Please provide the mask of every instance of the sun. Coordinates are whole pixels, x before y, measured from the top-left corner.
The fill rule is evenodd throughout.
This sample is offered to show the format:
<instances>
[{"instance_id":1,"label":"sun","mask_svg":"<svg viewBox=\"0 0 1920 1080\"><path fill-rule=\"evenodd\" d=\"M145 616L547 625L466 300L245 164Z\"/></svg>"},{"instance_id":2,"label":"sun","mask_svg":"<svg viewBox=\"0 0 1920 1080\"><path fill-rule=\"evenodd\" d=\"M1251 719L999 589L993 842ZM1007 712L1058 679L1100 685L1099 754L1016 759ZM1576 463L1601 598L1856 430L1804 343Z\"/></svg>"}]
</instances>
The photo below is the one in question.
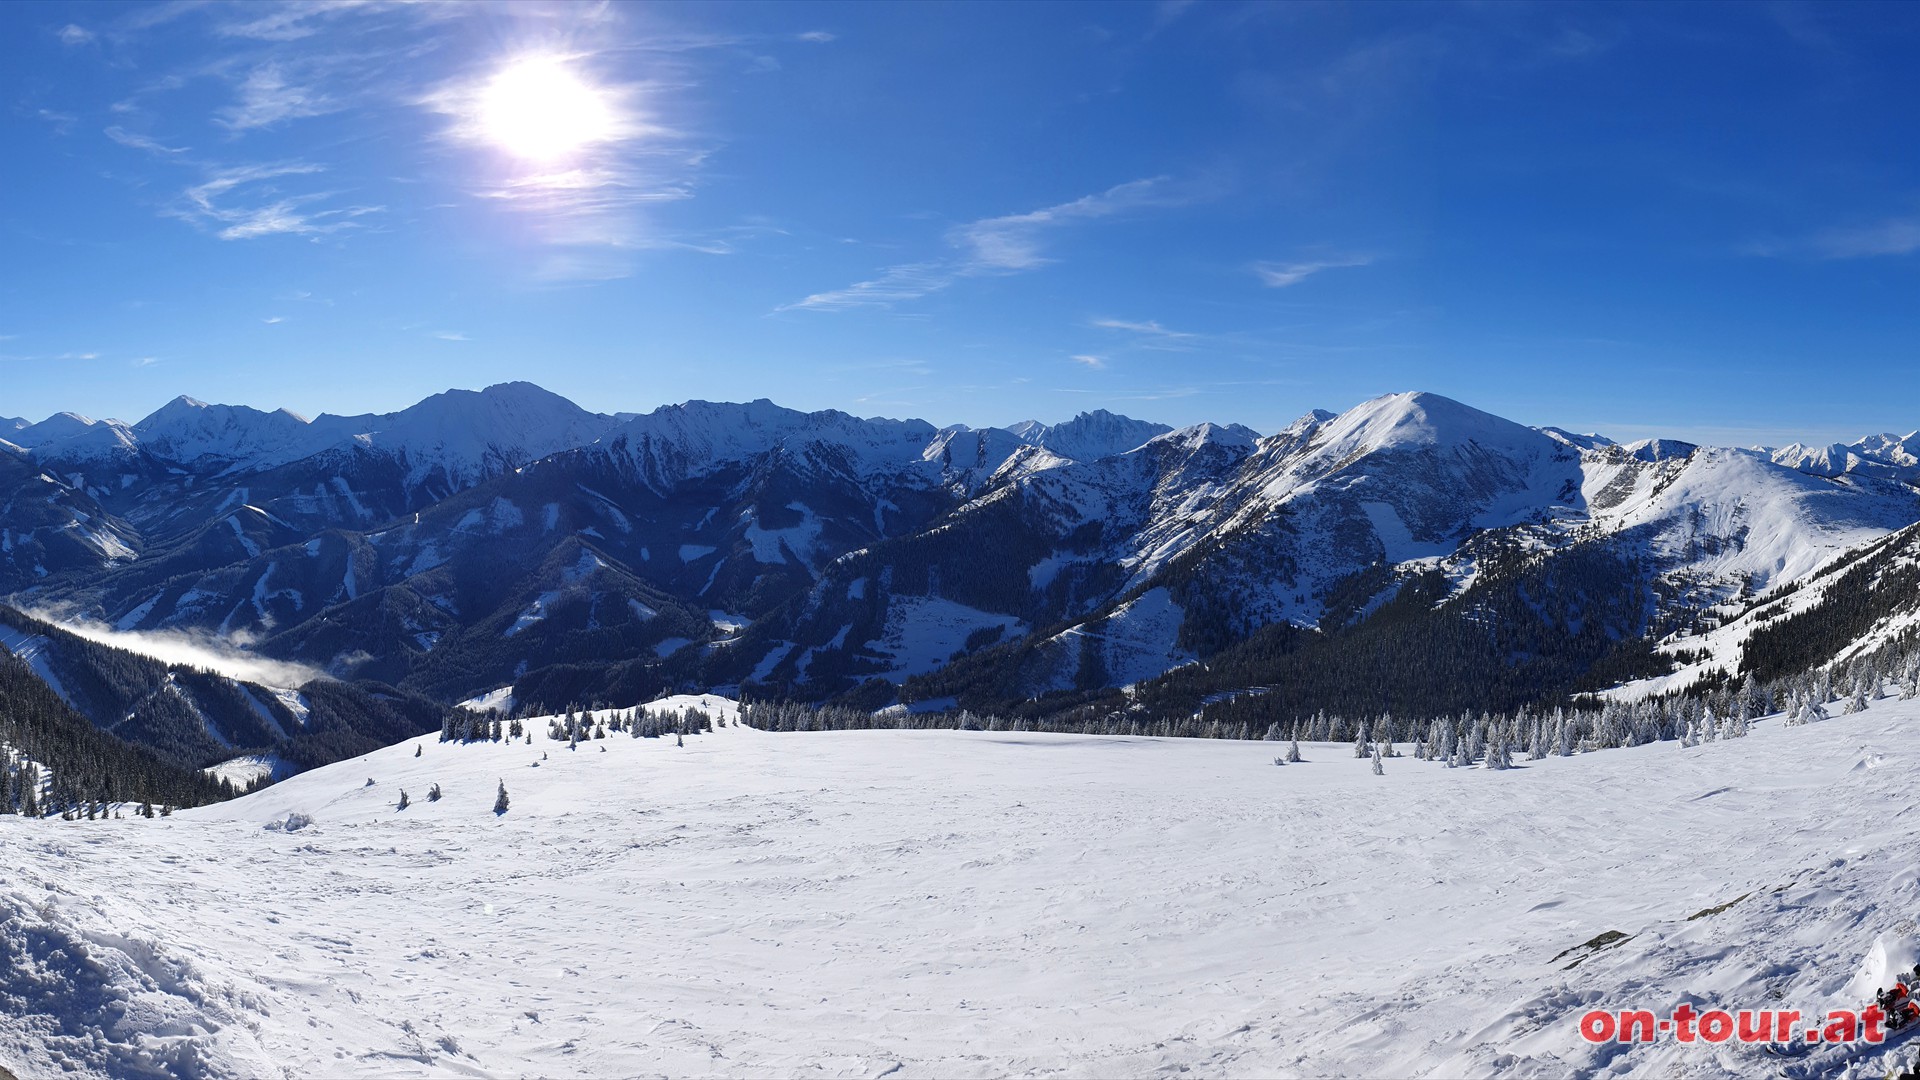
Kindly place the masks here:
<instances>
[{"instance_id":1,"label":"sun","mask_svg":"<svg viewBox=\"0 0 1920 1080\"><path fill-rule=\"evenodd\" d=\"M533 56L514 61L494 75L480 92L477 113L478 126L484 137L512 155L542 161L564 158L592 144L617 138L618 119L607 92L586 82L561 57Z\"/></svg>"}]
</instances>

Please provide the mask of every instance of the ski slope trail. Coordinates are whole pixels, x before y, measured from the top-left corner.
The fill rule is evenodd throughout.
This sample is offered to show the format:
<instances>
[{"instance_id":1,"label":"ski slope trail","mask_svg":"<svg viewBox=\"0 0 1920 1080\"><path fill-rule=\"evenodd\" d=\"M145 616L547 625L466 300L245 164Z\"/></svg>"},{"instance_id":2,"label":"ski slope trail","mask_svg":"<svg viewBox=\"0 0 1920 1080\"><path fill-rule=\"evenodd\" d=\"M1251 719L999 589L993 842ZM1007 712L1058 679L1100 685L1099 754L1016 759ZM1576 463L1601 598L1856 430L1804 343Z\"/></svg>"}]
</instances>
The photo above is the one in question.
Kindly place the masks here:
<instances>
[{"instance_id":1,"label":"ski slope trail","mask_svg":"<svg viewBox=\"0 0 1920 1080\"><path fill-rule=\"evenodd\" d=\"M1891 702L1798 728L1769 717L1748 737L1684 749L1672 743L1549 759L1501 773L1389 758L1380 777L1346 745L1305 745L1306 763L1275 767L1276 744L981 732L764 733L729 725L703 736L551 742L449 745L428 737L307 773L237 801L154 820L0 823L0 1067L21 1075L313 1076L999 1076L1004 1075L1877 1077L1915 1049L1815 1048L1789 1058L1737 1044L1587 1045L1576 1027L1586 1009L1857 1009L1916 954L1920 853L1912 807L1920 702ZM1610 931L1627 936L1606 948L1580 948ZM512 806L491 812L502 781Z\"/></svg>"}]
</instances>

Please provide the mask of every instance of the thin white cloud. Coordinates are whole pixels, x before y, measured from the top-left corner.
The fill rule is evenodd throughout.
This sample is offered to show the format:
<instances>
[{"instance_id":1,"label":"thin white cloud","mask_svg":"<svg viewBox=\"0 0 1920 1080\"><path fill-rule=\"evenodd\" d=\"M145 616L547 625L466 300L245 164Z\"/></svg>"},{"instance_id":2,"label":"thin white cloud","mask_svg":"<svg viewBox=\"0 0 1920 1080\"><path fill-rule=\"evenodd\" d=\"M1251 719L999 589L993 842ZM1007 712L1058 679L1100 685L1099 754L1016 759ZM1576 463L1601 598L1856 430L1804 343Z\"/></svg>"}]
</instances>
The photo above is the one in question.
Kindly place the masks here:
<instances>
[{"instance_id":1,"label":"thin white cloud","mask_svg":"<svg viewBox=\"0 0 1920 1080\"><path fill-rule=\"evenodd\" d=\"M209 179L185 190L182 202L169 212L213 232L223 240L244 240L279 234L312 235L328 234L356 227L360 217L385 211L380 206L316 207L335 195L331 192L285 194L275 180L324 172L323 166L298 161L271 164L239 166L218 171Z\"/></svg>"},{"instance_id":2,"label":"thin white cloud","mask_svg":"<svg viewBox=\"0 0 1920 1080\"><path fill-rule=\"evenodd\" d=\"M1149 207L1181 205L1187 197L1168 191L1165 176L1128 182L1082 198L1032 211L977 220L948 230L946 240L959 254L949 258L902 264L886 269L876 277L842 289L815 294L775 309L779 311L797 310L839 311L862 307L882 307L917 299L946 288L961 278L1012 274L1034 270L1053 261L1043 253L1046 234L1063 226L1110 217Z\"/></svg>"},{"instance_id":3,"label":"thin white cloud","mask_svg":"<svg viewBox=\"0 0 1920 1080\"><path fill-rule=\"evenodd\" d=\"M1128 182L1099 193L1035 211L984 219L954 229L949 239L967 255L967 269L972 272L1021 271L1037 268L1049 261L1041 252L1042 236L1052 228L1075 222L1099 219L1137 209L1175 202L1164 193L1165 176Z\"/></svg>"},{"instance_id":4,"label":"thin white cloud","mask_svg":"<svg viewBox=\"0 0 1920 1080\"><path fill-rule=\"evenodd\" d=\"M240 5L236 10L248 13L244 17L223 22L216 26L216 32L222 36L281 42L299 40L320 32L319 24L329 18L358 9L371 9L375 7L371 0L288 0L271 6Z\"/></svg>"},{"instance_id":5,"label":"thin white cloud","mask_svg":"<svg viewBox=\"0 0 1920 1080\"><path fill-rule=\"evenodd\" d=\"M101 354L94 352L69 351L64 353L49 355L0 355L0 361L15 362L57 362L90 361L99 359Z\"/></svg>"},{"instance_id":6,"label":"thin white cloud","mask_svg":"<svg viewBox=\"0 0 1920 1080\"><path fill-rule=\"evenodd\" d=\"M885 307L899 302L918 299L948 287L955 279L955 273L945 265L937 262L896 266L888 269L876 278L854 284L843 289L813 294L799 301L776 309L781 311L795 310L838 311L864 307Z\"/></svg>"},{"instance_id":7,"label":"thin white cloud","mask_svg":"<svg viewBox=\"0 0 1920 1080\"><path fill-rule=\"evenodd\" d=\"M189 148L168 146L153 138L129 131L116 125L106 128L103 133L114 142L127 147L165 156L179 155L188 152Z\"/></svg>"},{"instance_id":8,"label":"thin white cloud","mask_svg":"<svg viewBox=\"0 0 1920 1080\"><path fill-rule=\"evenodd\" d=\"M229 130L240 131L269 127L289 120L321 115L339 110L340 104L315 88L290 82L281 66L273 62L254 67L238 87L239 102L216 112L216 119Z\"/></svg>"},{"instance_id":9,"label":"thin white cloud","mask_svg":"<svg viewBox=\"0 0 1920 1080\"><path fill-rule=\"evenodd\" d=\"M60 111L43 108L39 108L34 112L37 117L51 125L56 134L63 136L68 135L79 119L76 115Z\"/></svg>"},{"instance_id":10,"label":"thin white cloud","mask_svg":"<svg viewBox=\"0 0 1920 1080\"><path fill-rule=\"evenodd\" d=\"M1813 237L1808 245L1814 254L1827 259L1846 259L1910 254L1920 250L1920 218L1902 216L1860 227L1828 230Z\"/></svg>"},{"instance_id":11,"label":"thin white cloud","mask_svg":"<svg viewBox=\"0 0 1920 1080\"><path fill-rule=\"evenodd\" d=\"M1371 256L1347 256L1319 260L1285 263L1263 262L1254 264L1252 270L1264 286L1275 288L1285 288L1299 283L1326 270L1371 265Z\"/></svg>"},{"instance_id":12,"label":"thin white cloud","mask_svg":"<svg viewBox=\"0 0 1920 1080\"><path fill-rule=\"evenodd\" d=\"M797 39L803 42L821 44L829 43L835 41L838 35L827 31L819 30L814 30L798 34Z\"/></svg>"},{"instance_id":13,"label":"thin white cloud","mask_svg":"<svg viewBox=\"0 0 1920 1080\"><path fill-rule=\"evenodd\" d=\"M455 331L437 331L432 336L440 340L455 342L464 342L470 340L468 336L464 333Z\"/></svg>"},{"instance_id":14,"label":"thin white cloud","mask_svg":"<svg viewBox=\"0 0 1920 1080\"><path fill-rule=\"evenodd\" d=\"M1172 330L1153 320L1133 321L1109 318L1097 318L1090 321L1089 325L1098 328L1135 334L1147 337L1168 340L1190 339L1198 336L1192 333Z\"/></svg>"},{"instance_id":15,"label":"thin white cloud","mask_svg":"<svg viewBox=\"0 0 1920 1080\"><path fill-rule=\"evenodd\" d=\"M268 325L274 325L279 324L285 321L284 317L276 315L263 318L262 322Z\"/></svg>"},{"instance_id":16,"label":"thin white cloud","mask_svg":"<svg viewBox=\"0 0 1920 1080\"><path fill-rule=\"evenodd\" d=\"M92 43L96 40L96 35L93 31L75 24L69 23L59 29L56 35L62 44L69 47L76 47Z\"/></svg>"},{"instance_id":17,"label":"thin white cloud","mask_svg":"<svg viewBox=\"0 0 1920 1080\"><path fill-rule=\"evenodd\" d=\"M1105 358L1096 355L1086 354L1075 354L1067 358L1073 362L1095 369L1101 369L1107 366Z\"/></svg>"}]
</instances>

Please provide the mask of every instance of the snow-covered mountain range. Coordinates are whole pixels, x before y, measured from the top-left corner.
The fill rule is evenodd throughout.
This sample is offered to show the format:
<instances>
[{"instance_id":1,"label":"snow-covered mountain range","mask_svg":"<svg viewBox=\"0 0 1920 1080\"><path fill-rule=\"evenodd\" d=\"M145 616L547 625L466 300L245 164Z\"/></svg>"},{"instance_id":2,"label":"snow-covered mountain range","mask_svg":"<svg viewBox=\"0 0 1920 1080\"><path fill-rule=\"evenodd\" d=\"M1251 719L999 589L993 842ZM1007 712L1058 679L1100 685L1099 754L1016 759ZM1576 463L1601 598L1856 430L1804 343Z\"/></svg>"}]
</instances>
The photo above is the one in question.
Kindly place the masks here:
<instances>
[{"instance_id":1,"label":"snow-covered mountain range","mask_svg":"<svg viewBox=\"0 0 1920 1080\"><path fill-rule=\"evenodd\" d=\"M1168 426L1096 411L1062 423L976 428L699 400L626 417L594 413L528 383L440 394L398 413L315 417L178 399L134 425L67 414L0 426L0 596L130 631L185 631L245 640L260 653L449 702L504 689L526 704L631 703L665 692L724 689L846 704L1063 709L1130 693L1147 707L1190 711L1277 679L1309 711L1317 700L1289 664L1336 671L1364 651L1329 643L1395 634L1448 643L1446 687L1387 677L1379 707L1513 707L1490 668L1525 670L1539 698L1672 674L1722 624L1920 521L1920 436L1875 436L1842 448L1718 449L1661 439L1634 443L1518 424L1434 394L1403 392L1334 413L1318 409L1268 437L1237 425ZM1742 664L1739 647L1714 645L1721 669Z\"/></svg>"}]
</instances>

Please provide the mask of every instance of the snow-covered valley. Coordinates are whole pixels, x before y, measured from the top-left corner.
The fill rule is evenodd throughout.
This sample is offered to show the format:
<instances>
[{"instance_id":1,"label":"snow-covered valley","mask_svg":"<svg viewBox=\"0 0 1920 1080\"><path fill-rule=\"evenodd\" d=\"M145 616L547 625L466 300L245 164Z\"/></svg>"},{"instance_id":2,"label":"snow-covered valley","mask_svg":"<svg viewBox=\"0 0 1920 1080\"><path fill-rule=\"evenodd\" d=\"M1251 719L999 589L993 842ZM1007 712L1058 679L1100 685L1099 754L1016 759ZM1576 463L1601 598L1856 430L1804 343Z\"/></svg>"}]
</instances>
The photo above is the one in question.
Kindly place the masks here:
<instances>
[{"instance_id":1,"label":"snow-covered valley","mask_svg":"<svg viewBox=\"0 0 1920 1080\"><path fill-rule=\"evenodd\" d=\"M1504 772L1391 757L1378 777L1349 745L1304 745L1306 762L1276 767L1276 743L944 731L767 733L728 724L700 736L549 741L458 744L428 736L297 776L246 798L152 820L41 822L0 815L0 1068L35 1075L345 1076L879 1075L1588 1076L1883 1076L1891 1051L1778 1058L1736 1043L1588 1046L1576 1027L1587 1008L1860 1008L1891 971L1914 962L1920 851L1910 820L1920 702L1881 700L1860 713L1795 727L1767 717L1746 737L1687 747L1671 742L1544 759ZM1611 930L1628 937L1605 951L1578 948ZM492 813L501 782L511 808Z\"/></svg>"}]
</instances>

